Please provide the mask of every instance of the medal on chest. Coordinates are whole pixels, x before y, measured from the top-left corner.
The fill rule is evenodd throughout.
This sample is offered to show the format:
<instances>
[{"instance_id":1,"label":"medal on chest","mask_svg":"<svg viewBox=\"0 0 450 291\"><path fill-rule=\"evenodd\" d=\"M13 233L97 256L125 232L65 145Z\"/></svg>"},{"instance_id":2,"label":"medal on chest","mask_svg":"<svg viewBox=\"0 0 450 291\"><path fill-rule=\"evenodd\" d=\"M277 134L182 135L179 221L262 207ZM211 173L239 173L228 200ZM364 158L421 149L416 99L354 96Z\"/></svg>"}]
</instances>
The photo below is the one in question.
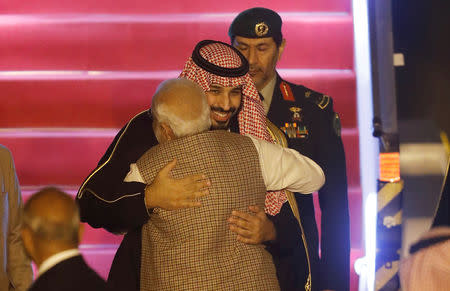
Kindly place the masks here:
<instances>
[{"instance_id":1,"label":"medal on chest","mask_svg":"<svg viewBox=\"0 0 450 291\"><path fill-rule=\"evenodd\" d=\"M299 107L290 107L289 109L291 113L291 121L284 124L285 125L279 128L290 138L303 139L304 139L308 137L308 130L304 123L303 113L301 108Z\"/></svg>"}]
</instances>

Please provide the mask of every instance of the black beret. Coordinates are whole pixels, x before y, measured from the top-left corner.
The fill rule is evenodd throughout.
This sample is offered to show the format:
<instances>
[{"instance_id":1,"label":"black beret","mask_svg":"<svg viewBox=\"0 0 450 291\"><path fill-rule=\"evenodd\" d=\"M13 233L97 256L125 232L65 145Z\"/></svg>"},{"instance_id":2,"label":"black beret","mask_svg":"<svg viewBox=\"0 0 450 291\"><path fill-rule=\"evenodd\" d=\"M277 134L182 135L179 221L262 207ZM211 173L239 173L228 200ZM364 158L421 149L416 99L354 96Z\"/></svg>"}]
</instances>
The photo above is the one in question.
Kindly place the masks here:
<instances>
[{"instance_id":1,"label":"black beret","mask_svg":"<svg viewBox=\"0 0 450 291\"><path fill-rule=\"evenodd\" d=\"M235 36L239 36L249 38L257 38L272 37L275 39L282 39L282 31L281 33L282 19L276 12L266 8L259 7L255 7L242 12L235 18L230 26L228 34L232 40Z\"/></svg>"}]
</instances>

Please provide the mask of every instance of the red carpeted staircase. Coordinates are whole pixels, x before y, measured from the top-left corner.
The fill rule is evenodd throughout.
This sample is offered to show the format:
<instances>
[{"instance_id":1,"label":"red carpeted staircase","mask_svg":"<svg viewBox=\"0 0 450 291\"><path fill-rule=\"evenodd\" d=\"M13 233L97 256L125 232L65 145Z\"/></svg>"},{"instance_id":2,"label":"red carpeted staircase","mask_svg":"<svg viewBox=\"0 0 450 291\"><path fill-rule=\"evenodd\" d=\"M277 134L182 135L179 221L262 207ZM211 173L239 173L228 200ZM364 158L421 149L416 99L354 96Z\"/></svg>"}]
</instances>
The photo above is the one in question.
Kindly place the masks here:
<instances>
[{"instance_id":1,"label":"red carpeted staircase","mask_svg":"<svg viewBox=\"0 0 450 291\"><path fill-rule=\"evenodd\" d=\"M177 76L196 43L203 39L216 39L228 42L227 33L228 25L238 12L253 6L263 6L279 11L284 21L284 33L287 40L287 47L278 68L281 75L293 82L305 85L334 97L336 111L340 113L347 159L351 221L352 262L362 254L361 225L362 220L355 82L353 66L353 23L350 0L280 1L229 0L225 3L212 1L108 1L104 0L90 1L47 0L35 1L0 1L0 143L6 145L13 152L24 199L45 184L58 185L74 195L80 184L94 167L119 128L134 115L148 107L156 85L164 79ZM90 264L106 278L114 253L122 238L88 226L81 248ZM357 290L357 277L352 268L352 290Z\"/></svg>"}]
</instances>

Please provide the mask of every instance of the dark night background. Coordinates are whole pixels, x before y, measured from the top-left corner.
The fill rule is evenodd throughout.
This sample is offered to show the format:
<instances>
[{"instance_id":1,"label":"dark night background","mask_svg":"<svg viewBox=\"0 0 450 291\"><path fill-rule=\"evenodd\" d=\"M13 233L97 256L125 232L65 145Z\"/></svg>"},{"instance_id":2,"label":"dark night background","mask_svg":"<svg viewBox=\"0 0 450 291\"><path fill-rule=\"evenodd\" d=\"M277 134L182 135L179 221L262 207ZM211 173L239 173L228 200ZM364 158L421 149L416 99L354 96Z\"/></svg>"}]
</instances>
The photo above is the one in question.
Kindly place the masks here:
<instances>
[{"instance_id":1,"label":"dark night background","mask_svg":"<svg viewBox=\"0 0 450 291\"><path fill-rule=\"evenodd\" d=\"M404 54L405 66L396 68L396 77L398 108L398 117L400 121L411 120L430 120L437 126L436 130L444 130L450 137L450 115L448 111L450 107L450 16L450 8L449 1L443 0L392 0L394 52Z\"/></svg>"}]
</instances>

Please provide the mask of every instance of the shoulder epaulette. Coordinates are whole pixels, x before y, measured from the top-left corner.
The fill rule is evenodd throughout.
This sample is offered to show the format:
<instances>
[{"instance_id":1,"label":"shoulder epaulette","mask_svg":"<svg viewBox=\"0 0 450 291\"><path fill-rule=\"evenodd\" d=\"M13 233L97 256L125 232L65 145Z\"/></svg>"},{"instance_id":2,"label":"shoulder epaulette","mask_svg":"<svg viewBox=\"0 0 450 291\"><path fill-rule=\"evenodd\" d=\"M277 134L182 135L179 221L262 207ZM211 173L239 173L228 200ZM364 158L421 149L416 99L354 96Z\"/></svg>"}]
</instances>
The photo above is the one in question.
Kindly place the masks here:
<instances>
[{"instance_id":1,"label":"shoulder epaulette","mask_svg":"<svg viewBox=\"0 0 450 291\"><path fill-rule=\"evenodd\" d=\"M295 97L290 86L287 82L283 81L280 84L280 89L283 96L283 99L286 101L290 101L295 102Z\"/></svg>"},{"instance_id":2,"label":"shoulder epaulette","mask_svg":"<svg viewBox=\"0 0 450 291\"><path fill-rule=\"evenodd\" d=\"M308 90L306 90L305 94L305 98L311 102L315 103L319 108L323 110L330 104L330 100L331 98L327 95L322 94L314 91Z\"/></svg>"}]
</instances>

